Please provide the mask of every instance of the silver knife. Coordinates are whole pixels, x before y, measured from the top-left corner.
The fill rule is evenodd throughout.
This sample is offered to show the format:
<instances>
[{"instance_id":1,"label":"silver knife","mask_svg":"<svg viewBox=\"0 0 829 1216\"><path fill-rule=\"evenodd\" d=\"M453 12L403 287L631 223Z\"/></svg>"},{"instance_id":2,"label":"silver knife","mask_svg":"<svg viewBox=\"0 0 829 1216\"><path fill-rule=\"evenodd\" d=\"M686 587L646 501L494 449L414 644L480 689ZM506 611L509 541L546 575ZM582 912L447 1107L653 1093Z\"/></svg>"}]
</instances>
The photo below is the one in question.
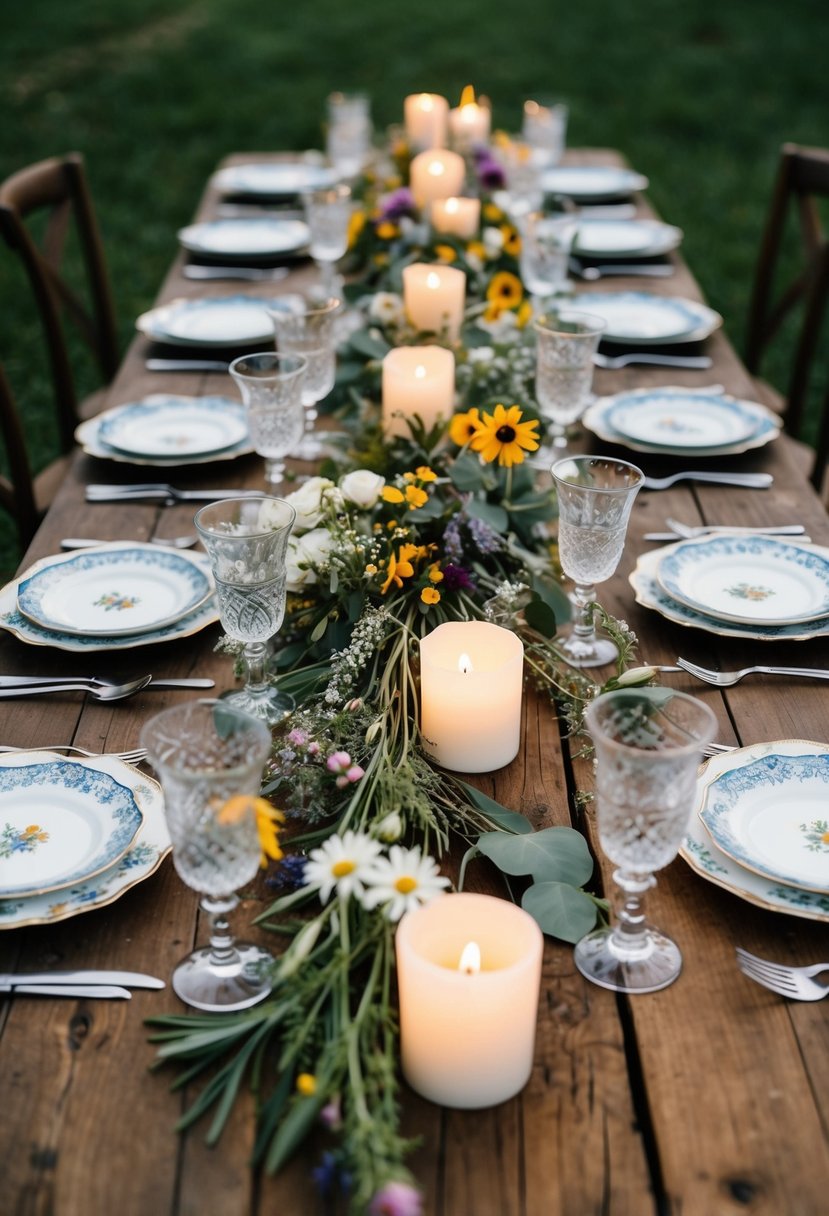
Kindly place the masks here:
<instances>
[{"instance_id":1,"label":"silver knife","mask_svg":"<svg viewBox=\"0 0 829 1216\"><path fill-rule=\"evenodd\" d=\"M226 489L180 490L168 484L153 484L87 485L86 490L86 501L93 502L126 501L146 499L153 500L171 500L177 502L208 502L231 498L262 497L261 491L236 488Z\"/></svg>"},{"instance_id":2,"label":"silver knife","mask_svg":"<svg viewBox=\"0 0 829 1216\"><path fill-rule=\"evenodd\" d=\"M193 280L229 280L274 282L285 278L290 273L288 267L261 268L234 266L220 266L193 264L187 264L183 269L182 273L185 278Z\"/></svg>"},{"instance_id":3,"label":"silver knife","mask_svg":"<svg viewBox=\"0 0 829 1216\"><path fill-rule=\"evenodd\" d=\"M38 995L60 997L68 997L102 999L131 999L131 994L129 990L123 987L115 986L93 985L87 986L79 985L24 984L13 987L4 987L0 985L0 992L8 992L17 995Z\"/></svg>"},{"instance_id":4,"label":"silver knife","mask_svg":"<svg viewBox=\"0 0 829 1216\"><path fill-rule=\"evenodd\" d=\"M227 361L189 359L157 358L148 358L145 362L146 370L157 372L203 372L226 373L229 365Z\"/></svg>"},{"instance_id":5,"label":"silver knife","mask_svg":"<svg viewBox=\"0 0 829 1216\"><path fill-rule=\"evenodd\" d=\"M129 971L105 969L81 969L80 970L52 971L25 973L0 973L0 990L6 991L19 985L46 984L57 986L65 984L107 985L126 985L137 988L162 989L166 986L165 981L147 974Z\"/></svg>"},{"instance_id":6,"label":"silver knife","mask_svg":"<svg viewBox=\"0 0 829 1216\"><path fill-rule=\"evenodd\" d=\"M75 684L80 681L88 682L99 686L104 690L110 683L95 677L67 677L13 676L0 676L0 690L44 686L56 687ZM209 689L215 687L215 681L204 678L157 679L152 677L147 687L162 688L180 688Z\"/></svg>"}]
</instances>

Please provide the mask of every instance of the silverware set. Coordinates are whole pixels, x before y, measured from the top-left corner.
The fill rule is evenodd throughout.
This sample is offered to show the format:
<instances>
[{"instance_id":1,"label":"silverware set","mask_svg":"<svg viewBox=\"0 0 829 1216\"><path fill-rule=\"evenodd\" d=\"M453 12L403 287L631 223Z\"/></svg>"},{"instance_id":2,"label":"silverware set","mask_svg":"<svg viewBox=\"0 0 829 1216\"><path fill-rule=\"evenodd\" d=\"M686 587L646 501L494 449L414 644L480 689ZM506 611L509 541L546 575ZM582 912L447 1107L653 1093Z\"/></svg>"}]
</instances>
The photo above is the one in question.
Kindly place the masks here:
<instances>
[{"instance_id":1,"label":"silverware set","mask_svg":"<svg viewBox=\"0 0 829 1216\"><path fill-rule=\"evenodd\" d=\"M693 539L723 533L741 535L780 536L797 537L800 543L810 543L810 538L805 535L804 525L748 526L714 525L688 526L668 517L666 523L670 531L645 533L643 539L651 541L675 541L685 539Z\"/></svg>"},{"instance_id":2,"label":"silverware set","mask_svg":"<svg viewBox=\"0 0 829 1216\"><path fill-rule=\"evenodd\" d=\"M712 367L712 360L709 356L671 355L645 351L629 352L613 356L597 351L593 356L594 365L605 370L618 370L630 365L652 365L678 369L697 370L704 370Z\"/></svg>"},{"instance_id":3,"label":"silverware set","mask_svg":"<svg viewBox=\"0 0 829 1216\"><path fill-rule=\"evenodd\" d=\"M618 263L598 264L584 264L576 258L569 260L569 272L576 277L585 281L595 281L607 277L669 277L674 274L674 267L668 263L647 263L625 264Z\"/></svg>"},{"instance_id":4,"label":"silverware set","mask_svg":"<svg viewBox=\"0 0 829 1216\"><path fill-rule=\"evenodd\" d=\"M131 999L130 988L157 990L165 988L165 982L155 977L136 972L113 970L78 970L68 971L0 974L0 992L16 995L37 995L100 999Z\"/></svg>"},{"instance_id":5,"label":"silverware set","mask_svg":"<svg viewBox=\"0 0 829 1216\"><path fill-rule=\"evenodd\" d=\"M94 677L64 677L8 676L0 677L0 699L80 691L88 694L98 701L105 702L125 699L147 689L163 689L176 688L207 689L215 687L215 681L205 678L157 679L150 674L122 683L107 682Z\"/></svg>"},{"instance_id":6,"label":"silverware set","mask_svg":"<svg viewBox=\"0 0 829 1216\"><path fill-rule=\"evenodd\" d=\"M819 983L813 978L823 973L829 973L829 963L820 963L809 966L794 967L776 963L756 956L738 947L736 951L738 966L744 975L760 985L780 995L791 999L805 1001L818 1001L829 995L829 977L826 983Z\"/></svg>"},{"instance_id":7,"label":"silverware set","mask_svg":"<svg viewBox=\"0 0 829 1216\"><path fill-rule=\"evenodd\" d=\"M711 685L722 688L733 686L750 674L757 674L829 680L829 670L814 668L758 665L731 671L717 671L705 668L679 657L675 666L661 666L657 669L663 673L672 673L683 671Z\"/></svg>"},{"instance_id":8,"label":"silverware set","mask_svg":"<svg viewBox=\"0 0 829 1216\"><path fill-rule=\"evenodd\" d=\"M187 264L182 271L185 278L198 281L208 281L231 280L259 282L275 282L280 281L287 277L290 272L288 267L283 266L267 268L244 266Z\"/></svg>"},{"instance_id":9,"label":"silverware set","mask_svg":"<svg viewBox=\"0 0 829 1216\"><path fill-rule=\"evenodd\" d=\"M768 489L773 483L773 475L766 473L701 471L691 470L684 470L661 478L643 477L642 488L649 490L661 490L669 488L681 481L691 481L758 489Z\"/></svg>"},{"instance_id":10,"label":"silverware set","mask_svg":"<svg viewBox=\"0 0 829 1216\"><path fill-rule=\"evenodd\" d=\"M261 497L261 491L236 488L182 490L165 483L148 483L150 484L87 485L85 493L86 501L91 503L100 502L135 501L141 500L160 501L167 505L184 502L213 502L221 499L255 497Z\"/></svg>"}]
</instances>

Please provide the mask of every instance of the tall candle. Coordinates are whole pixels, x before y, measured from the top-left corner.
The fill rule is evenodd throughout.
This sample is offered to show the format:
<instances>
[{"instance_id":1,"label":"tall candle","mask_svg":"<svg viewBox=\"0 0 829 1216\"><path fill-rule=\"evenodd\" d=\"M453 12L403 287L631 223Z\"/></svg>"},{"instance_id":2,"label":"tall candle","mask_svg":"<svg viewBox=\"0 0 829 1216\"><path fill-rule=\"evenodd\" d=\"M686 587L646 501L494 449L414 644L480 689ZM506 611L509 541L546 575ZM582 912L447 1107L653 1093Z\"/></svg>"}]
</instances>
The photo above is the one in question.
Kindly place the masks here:
<instances>
[{"instance_id":1,"label":"tall candle","mask_svg":"<svg viewBox=\"0 0 829 1216\"><path fill-rule=\"evenodd\" d=\"M403 917L397 929L396 946L401 1035L401 1064L408 1083L421 1095L441 1105L459 1108L481 1108L505 1101L523 1089L532 1072L544 936L535 921L515 904L485 895L462 893L442 895ZM471 942L480 950L480 970L461 964L461 956Z\"/></svg>"},{"instance_id":2,"label":"tall candle","mask_svg":"<svg viewBox=\"0 0 829 1216\"><path fill-rule=\"evenodd\" d=\"M455 359L451 351L432 345L394 348L384 357L382 371L382 412L384 433L388 436L411 434L406 420L417 414L428 431L442 417L448 421L454 409L455 375Z\"/></svg>"},{"instance_id":3,"label":"tall candle","mask_svg":"<svg viewBox=\"0 0 829 1216\"><path fill-rule=\"evenodd\" d=\"M459 335L465 307L466 274L455 267L423 263L414 263L402 269L404 309L411 324L421 331L440 334L445 332L450 340L455 341Z\"/></svg>"},{"instance_id":4,"label":"tall candle","mask_svg":"<svg viewBox=\"0 0 829 1216\"><path fill-rule=\"evenodd\" d=\"M416 149L442 148L446 144L449 106L446 99L440 95L427 93L408 95L404 101L404 120L407 139L410 146Z\"/></svg>"},{"instance_id":5,"label":"tall candle","mask_svg":"<svg viewBox=\"0 0 829 1216\"><path fill-rule=\"evenodd\" d=\"M438 232L467 239L476 235L480 225L481 202L478 198L452 197L444 200L435 200L431 206L431 222Z\"/></svg>"},{"instance_id":6,"label":"tall candle","mask_svg":"<svg viewBox=\"0 0 829 1216\"><path fill-rule=\"evenodd\" d=\"M410 167L410 187L415 203L419 208L423 208L435 200L460 195L463 186L466 169L465 160L457 153L443 149L434 149L420 153L412 159Z\"/></svg>"},{"instance_id":7,"label":"tall candle","mask_svg":"<svg viewBox=\"0 0 829 1216\"><path fill-rule=\"evenodd\" d=\"M489 142L491 127L491 113L489 107L476 103L474 90L471 85L464 89L459 106L449 112L449 127L454 141L458 147L467 147L477 144L485 144Z\"/></svg>"},{"instance_id":8,"label":"tall candle","mask_svg":"<svg viewBox=\"0 0 829 1216\"><path fill-rule=\"evenodd\" d=\"M523 644L514 632L488 622L445 622L420 640L421 676L421 710L420 727L423 749L440 765L455 772L469 773L488 772L503 767L516 757L520 744L523 674Z\"/></svg>"}]
</instances>

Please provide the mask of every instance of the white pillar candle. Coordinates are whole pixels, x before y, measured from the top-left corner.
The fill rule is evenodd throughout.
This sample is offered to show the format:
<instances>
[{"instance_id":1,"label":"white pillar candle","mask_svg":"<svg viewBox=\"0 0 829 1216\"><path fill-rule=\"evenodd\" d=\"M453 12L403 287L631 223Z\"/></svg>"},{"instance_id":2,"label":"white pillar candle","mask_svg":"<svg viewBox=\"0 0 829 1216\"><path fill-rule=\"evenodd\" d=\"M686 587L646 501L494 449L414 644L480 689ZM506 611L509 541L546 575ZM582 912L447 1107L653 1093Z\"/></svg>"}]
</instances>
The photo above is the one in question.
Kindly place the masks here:
<instances>
[{"instance_id":1,"label":"white pillar candle","mask_svg":"<svg viewBox=\"0 0 829 1216\"><path fill-rule=\"evenodd\" d=\"M400 1013L402 1070L410 1086L423 1096L441 1105L458 1108L482 1108L508 1100L523 1088L532 1072L544 937L537 923L522 909L509 902L484 895L463 893L442 895L403 917L395 934ZM470 942L480 949L480 971L470 973L460 967L461 956Z\"/></svg>"},{"instance_id":2,"label":"white pillar candle","mask_svg":"<svg viewBox=\"0 0 829 1216\"><path fill-rule=\"evenodd\" d=\"M382 413L384 433L388 436L411 434L406 419L418 414L426 429L431 429L441 417L448 421L454 410L455 376L455 359L451 351L434 345L394 348L384 357L382 371Z\"/></svg>"},{"instance_id":3,"label":"white pillar candle","mask_svg":"<svg viewBox=\"0 0 829 1216\"><path fill-rule=\"evenodd\" d=\"M480 225L481 202L478 198L452 197L444 200L435 200L431 206L431 220L434 227L440 233L453 235L466 239L476 236Z\"/></svg>"},{"instance_id":4,"label":"white pillar candle","mask_svg":"<svg viewBox=\"0 0 829 1216\"><path fill-rule=\"evenodd\" d=\"M446 145L449 107L446 98L436 94L421 93L407 96L404 101L404 120L407 139L410 147L418 149L442 148Z\"/></svg>"},{"instance_id":5,"label":"white pillar candle","mask_svg":"<svg viewBox=\"0 0 829 1216\"><path fill-rule=\"evenodd\" d=\"M441 766L456 772L469 773L489 772L505 766L517 756L520 743L523 677L523 644L514 632L488 622L445 622L420 640L421 676L421 708L420 731L424 750Z\"/></svg>"},{"instance_id":6,"label":"white pillar candle","mask_svg":"<svg viewBox=\"0 0 829 1216\"><path fill-rule=\"evenodd\" d=\"M466 275L459 269L442 265L423 263L414 263L402 269L404 309L411 324L421 331L439 334L445 333L451 341L456 341L459 336L465 307Z\"/></svg>"},{"instance_id":7,"label":"white pillar candle","mask_svg":"<svg viewBox=\"0 0 829 1216\"><path fill-rule=\"evenodd\" d=\"M465 148L478 144L488 144L491 130L491 113L489 107L477 104L473 87L467 85L461 97L460 105L449 112L449 128L454 142L457 146Z\"/></svg>"},{"instance_id":8,"label":"white pillar candle","mask_svg":"<svg viewBox=\"0 0 829 1216\"><path fill-rule=\"evenodd\" d=\"M410 166L410 186L414 201L419 208L423 208L437 199L442 199L459 195L462 190L466 169L465 160L457 153L443 149L434 149L420 153L412 159Z\"/></svg>"}]
</instances>

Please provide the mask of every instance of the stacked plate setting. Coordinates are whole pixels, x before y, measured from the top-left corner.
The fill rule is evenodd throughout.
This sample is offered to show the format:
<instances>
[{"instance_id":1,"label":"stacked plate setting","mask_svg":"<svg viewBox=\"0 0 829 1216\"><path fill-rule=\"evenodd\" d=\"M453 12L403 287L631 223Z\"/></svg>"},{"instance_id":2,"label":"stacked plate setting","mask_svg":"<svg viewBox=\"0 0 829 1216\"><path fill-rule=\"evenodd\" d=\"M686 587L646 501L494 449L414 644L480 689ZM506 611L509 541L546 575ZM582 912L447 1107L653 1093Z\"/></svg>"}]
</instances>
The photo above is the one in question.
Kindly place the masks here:
<instances>
[{"instance_id":1,"label":"stacked plate setting","mask_svg":"<svg viewBox=\"0 0 829 1216\"><path fill-rule=\"evenodd\" d=\"M0 755L0 929L55 922L110 903L155 871L170 847L159 784L114 757L68 758L46 750Z\"/></svg>"},{"instance_id":2,"label":"stacked plate setting","mask_svg":"<svg viewBox=\"0 0 829 1216\"><path fill-rule=\"evenodd\" d=\"M249 162L233 165L219 171L213 176L212 183L223 195L265 201L291 199L310 191L326 189L336 184L338 177L331 169L309 157L305 159L264 162Z\"/></svg>"},{"instance_id":3,"label":"stacked plate setting","mask_svg":"<svg viewBox=\"0 0 829 1216\"><path fill-rule=\"evenodd\" d=\"M765 640L799 640L829 634L829 549L783 541L771 536L719 533L697 539L683 541L641 556L630 578L638 602L677 623L718 635Z\"/></svg>"},{"instance_id":4,"label":"stacked plate setting","mask_svg":"<svg viewBox=\"0 0 829 1216\"><path fill-rule=\"evenodd\" d=\"M87 453L120 462L159 467L169 467L233 459L252 451L245 410L240 401L220 396L192 397L167 394L154 394L135 402L124 403L81 423L75 433L76 440Z\"/></svg>"},{"instance_id":5,"label":"stacked plate setting","mask_svg":"<svg viewBox=\"0 0 829 1216\"><path fill-rule=\"evenodd\" d=\"M41 559L0 591L0 625L25 642L79 652L133 648L193 634L217 619L212 572L205 556L148 544L120 542Z\"/></svg>"},{"instance_id":6,"label":"stacked plate setting","mask_svg":"<svg viewBox=\"0 0 829 1216\"><path fill-rule=\"evenodd\" d=\"M829 923L829 745L799 739L757 744L709 759L698 785L695 815L680 854L698 874L757 906Z\"/></svg>"}]
</instances>

